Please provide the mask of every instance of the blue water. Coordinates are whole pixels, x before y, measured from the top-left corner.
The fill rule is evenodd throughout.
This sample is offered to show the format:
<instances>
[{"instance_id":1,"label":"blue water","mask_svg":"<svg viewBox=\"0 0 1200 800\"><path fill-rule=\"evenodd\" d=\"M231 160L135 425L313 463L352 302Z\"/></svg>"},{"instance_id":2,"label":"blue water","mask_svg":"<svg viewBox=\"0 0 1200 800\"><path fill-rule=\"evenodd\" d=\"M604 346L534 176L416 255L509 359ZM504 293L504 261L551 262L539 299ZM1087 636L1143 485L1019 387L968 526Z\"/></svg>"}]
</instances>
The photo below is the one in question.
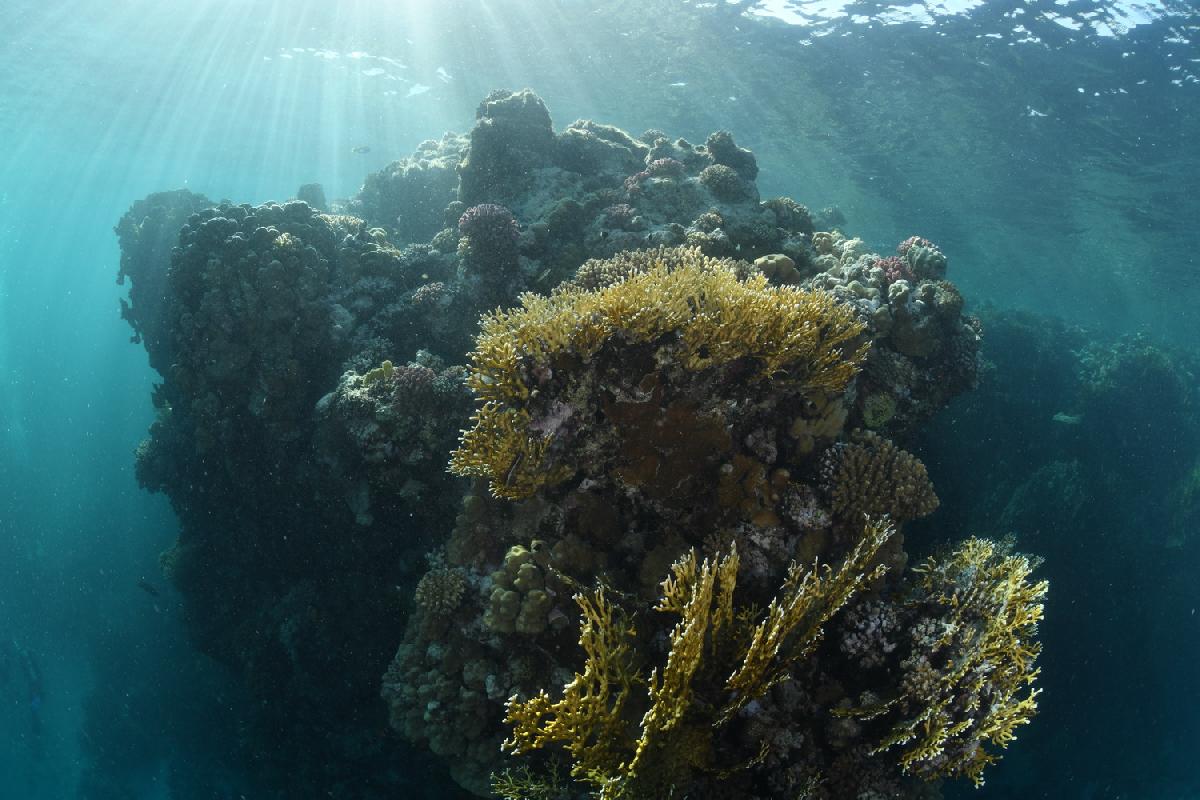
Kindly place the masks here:
<instances>
[{"instance_id":1,"label":"blue water","mask_svg":"<svg viewBox=\"0 0 1200 800\"><path fill-rule=\"evenodd\" d=\"M991 490L1017 491L1016 475L1069 459L1095 467L1089 486L1114 492L1082 504L1114 503L1113 514L1061 523L1061 539L1027 544L1045 552L1052 591L1047 613L1044 710L1008 753L978 797L1200 798L1199 606L1200 515L1162 516L1200 456L1190 432L1200 424L1191 354L1200 333L1200 46L1200 16L1185 3L1139 2L753 3L487 1L329 4L278 0L171 1L5 0L0 1L0 799L276 797L289 759L315 753L243 747L256 700L239 671L197 652L189 639L179 596L162 575L158 556L174 542L179 523L166 498L137 487L132 453L154 418L150 392L156 376L119 313L117 221L135 200L175 187L241 203L289 199L302 183L321 182L329 198L352 197L367 175L448 130L468 132L480 100L496 87L532 87L548 105L557 128L585 117L638 133L652 126L699 143L711 130L728 129L758 157L762 195L789 194L813 208L838 206L852 231L881 252L915 232L939 242L970 305L998 315L1021 309L1065 320L1105 347L1138 332L1168 354L1185 388L1124 398L1090 414L1110 428L1140 413L1131 435L1089 445L1055 439L1033 424L1013 432L1045 446L987 445L989 408L1026 409L1042 422L1080 396L1074 387L988 385L935 422L923 452L954 522L1000 534L1024 524ZM431 797L451 786L428 759L388 739L396 754L392 772L337 783L330 796L376 798L432 770ZM1074 368L1082 343L1059 346L1062 371ZM1047 349L1056 347L1053 330L1036 321ZM998 349L997 370L1018 374Z\"/></svg>"}]
</instances>

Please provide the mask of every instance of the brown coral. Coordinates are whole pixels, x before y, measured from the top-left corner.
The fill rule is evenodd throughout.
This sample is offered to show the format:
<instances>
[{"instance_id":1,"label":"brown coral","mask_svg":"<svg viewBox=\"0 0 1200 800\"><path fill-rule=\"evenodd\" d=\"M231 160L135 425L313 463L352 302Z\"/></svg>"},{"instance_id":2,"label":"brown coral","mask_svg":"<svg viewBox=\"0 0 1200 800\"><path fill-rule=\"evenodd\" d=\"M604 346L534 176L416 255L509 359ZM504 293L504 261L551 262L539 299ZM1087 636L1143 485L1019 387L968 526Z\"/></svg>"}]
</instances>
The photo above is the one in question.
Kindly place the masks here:
<instances>
[{"instance_id":1,"label":"brown coral","mask_svg":"<svg viewBox=\"0 0 1200 800\"><path fill-rule=\"evenodd\" d=\"M871 431L856 431L849 442L839 443L827 450L822 462L822 477L834 511L849 518L885 516L899 522L928 515L937 508L939 502L923 463L915 456L899 448L892 442Z\"/></svg>"},{"instance_id":2,"label":"brown coral","mask_svg":"<svg viewBox=\"0 0 1200 800\"><path fill-rule=\"evenodd\" d=\"M448 614L456 609L461 601L467 583L462 570L443 567L437 567L426 573L418 583L415 592L415 602L428 612L439 616Z\"/></svg>"}]
</instances>

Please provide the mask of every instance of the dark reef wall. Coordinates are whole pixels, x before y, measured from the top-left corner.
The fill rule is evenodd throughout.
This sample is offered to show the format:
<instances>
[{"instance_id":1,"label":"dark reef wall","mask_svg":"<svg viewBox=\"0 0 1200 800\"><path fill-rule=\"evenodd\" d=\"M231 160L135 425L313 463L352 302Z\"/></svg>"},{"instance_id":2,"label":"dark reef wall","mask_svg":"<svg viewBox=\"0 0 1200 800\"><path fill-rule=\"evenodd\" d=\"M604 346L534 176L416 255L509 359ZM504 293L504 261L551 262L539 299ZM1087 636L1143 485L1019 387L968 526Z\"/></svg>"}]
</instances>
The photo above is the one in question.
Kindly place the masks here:
<instances>
[{"instance_id":1,"label":"dark reef wall","mask_svg":"<svg viewBox=\"0 0 1200 800\"><path fill-rule=\"evenodd\" d=\"M169 192L136 204L118 226L131 299L124 311L162 378L153 395L159 416L136 456L140 484L170 497L183 530L162 565L180 592L192 641L240 677L249 696L243 751L257 782L278 797L451 796L420 767L430 749L471 792L529 793L622 787L632 797L662 796L666 782L695 794L928 797L942 777L978 778L1036 706L1030 687L1044 584L1029 580L1030 560L976 538L909 569L903 529L939 505L923 464L901 446L977 379L978 321L966 315L939 248L915 236L884 257L788 197L759 199L756 158L721 130L697 145L652 129L638 136L584 119L555 132L543 101L527 90L488 95L468 136L449 134L372 176L339 216L298 201L250 207ZM579 674L638 688L583 709ZM573 730L554 722L578 713Z\"/></svg>"},{"instance_id":2,"label":"dark reef wall","mask_svg":"<svg viewBox=\"0 0 1200 800\"><path fill-rule=\"evenodd\" d=\"M1056 774L1079 785L1109 786L1108 791L1142 797L1151 781L1169 795L1172 780L1185 787L1193 774L1189 757L1169 747L1136 747L1129 741L1129 730L1153 724L1155 737L1194 743L1198 734L1196 714L1180 710L1200 708L1200 694L1193 677L1200 650L1193 635L1198 596L1191 567L1200 556L1200 422L1196 380L1200 366L1194 354L1172 350L1137 334L1119 338L1033 314L992 310L981 314L986 333L979 389L953 402L938 424L916 443L943 498L943 513L954 526L992 535L1014 536L1021 546L1043 555L1056 593L1072 599L1050 614L1042 632L1047 648L1045 714L1057 720L1053 727L1030 729L1032 774ZM1086 747L1065 747L1062 742L1087 742Z\"/></svg>"}]
</instances>

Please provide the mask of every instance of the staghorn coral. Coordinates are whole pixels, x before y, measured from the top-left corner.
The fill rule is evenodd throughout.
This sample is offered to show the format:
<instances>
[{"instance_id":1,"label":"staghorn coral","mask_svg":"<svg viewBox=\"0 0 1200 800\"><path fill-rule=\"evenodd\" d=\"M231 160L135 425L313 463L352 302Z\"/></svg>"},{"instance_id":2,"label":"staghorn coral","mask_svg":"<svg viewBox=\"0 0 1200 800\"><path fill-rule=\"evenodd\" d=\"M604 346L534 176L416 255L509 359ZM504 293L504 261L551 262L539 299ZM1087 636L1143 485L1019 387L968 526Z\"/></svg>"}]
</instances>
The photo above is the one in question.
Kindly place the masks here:
<instances>
[{"instance_id":1,"label":"staghorn coral","mask_svg":"<svg viewBox=\"0 0 1200 800\"><path fill-rule=\"evenodd\" d=\"M836 444L827 451L822 461L822 476L835 512L852 518L864 514L871 516L885 515L898 521L910 520L930 514L937 508L938 501L924 466L919 459L871 431L855 431L851 441Z\"/></svg>"},{"instance_id":2,"label":"staghorn coral","mask_svg":"<svg viewBox=\"0 0 1200 800\"><path fill-rule=\"evenodd\" d=\"M926 778L968 776L978 787L984 783L982 771L1000 758L988 746L1004 748L1015 738L1015 729L1029 722L1036 713L1038 689L1031 687L1040 671L1034 665L1042 647L1035 639L1049 583L1028 579L1036 564L1024 556L1013 554L1009 545L972 537L943 557L931 557L913 571L917 576L908 613L917 622L910 627L911 653L902 663L903 675L897 697L841 713L862 719L885 718L892 725L873 753L895 752L904 771Z\"/></svg>"},{"instance_id":3,"label":"staghorn coral","mask_svg":"<svg viewBox=\"0 0 1200 800\"><path fill-rule=\"evenodd\" d=\"M529 496L539 487L562 481L573 472L569 463L547 463L548 449L570 409L558 406L535 422L529 401L537 389L540 375L551 373L556 360L565 357L588 359L609 341L667 347L686 370L697 371L742 360L754 364L751 380L764 380L782 372L813 391L840 392L851 380L867 349L852 343L862 328L828 296L787 287L770 287L761 275L741 283L732 271L694 251L682 255L680 267L670 269L662 262L613 286L589 293L570 286L545 297L524 294L521 308L486 316L472 358L471 384L481 404L450 465L457 474L489 477L494 494L514 499Z\"/></svg>"}]
</instances>

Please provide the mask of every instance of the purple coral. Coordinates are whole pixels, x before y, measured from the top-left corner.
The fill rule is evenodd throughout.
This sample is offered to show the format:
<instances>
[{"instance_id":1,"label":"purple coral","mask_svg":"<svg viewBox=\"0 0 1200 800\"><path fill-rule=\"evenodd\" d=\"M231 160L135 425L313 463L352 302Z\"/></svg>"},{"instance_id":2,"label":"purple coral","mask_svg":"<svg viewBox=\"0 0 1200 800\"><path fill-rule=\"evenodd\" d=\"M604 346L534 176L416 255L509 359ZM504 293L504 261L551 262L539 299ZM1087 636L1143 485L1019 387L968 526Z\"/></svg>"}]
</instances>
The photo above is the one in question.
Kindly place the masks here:
<instances>
[{"instance_id":1,"label":"purple coral","mask_svg":"<svg viewBox=\"0 0 1200 800\"><path fill-rule=\"evenodd\" d=\"M485 203L468 208L459 219L458 225L460 234L471 240L472 244L485 247L498 246L511 248L517 241L519 234L519 225L510 210L498 204Z\"/></svg>"},{"instance_id":2,"label":"purple coral","mask_svg":"<svg viewBox=\"0 0 1200 800\"><path fill-rule=\"evenodd\" d=\"M912 236L900 243L897 247L897 251L900 256L906 256L912 247L917 247L937 249L936 245L931 241L922 237L916 236Z\"/></svg>"},{"instance_id":3,"label":"purple coral","mask_svg":"<svg viewBox=\"0 0 1200 800\"><path fill-rule=\"evenodd\" d=\"M411 363L394 368L393 381L395 388L394 396L398 402L403 399L416 399L432 391L437 374L433 369L416 363Z\"/></svg>"},{"instance_id":4,"label":"purple coral","mask_svg":"<svg viewBox=\"0 0 1200 800\"><path fill-rule=\"evenodd\" d=\"M510 210L497 204L486 203L470 207L460 217L458 226L461 236L457 250L468 266L478 273L498 280L516 270L518 262L519 225Z\"/></svg>"},{"instance_id":5,"label":"purple coral","mask_svg":"<svg viewBox=\"0 0 1200 800\"><path fill-rule=\"evenodd\" d=\"M914 276L907 260L898 256L891 256L884 258L875 259L874 266L884 270L885 275L885 279L888 284L894 283L899 280L914 281Z\"/></svg>"}]
</instances>

